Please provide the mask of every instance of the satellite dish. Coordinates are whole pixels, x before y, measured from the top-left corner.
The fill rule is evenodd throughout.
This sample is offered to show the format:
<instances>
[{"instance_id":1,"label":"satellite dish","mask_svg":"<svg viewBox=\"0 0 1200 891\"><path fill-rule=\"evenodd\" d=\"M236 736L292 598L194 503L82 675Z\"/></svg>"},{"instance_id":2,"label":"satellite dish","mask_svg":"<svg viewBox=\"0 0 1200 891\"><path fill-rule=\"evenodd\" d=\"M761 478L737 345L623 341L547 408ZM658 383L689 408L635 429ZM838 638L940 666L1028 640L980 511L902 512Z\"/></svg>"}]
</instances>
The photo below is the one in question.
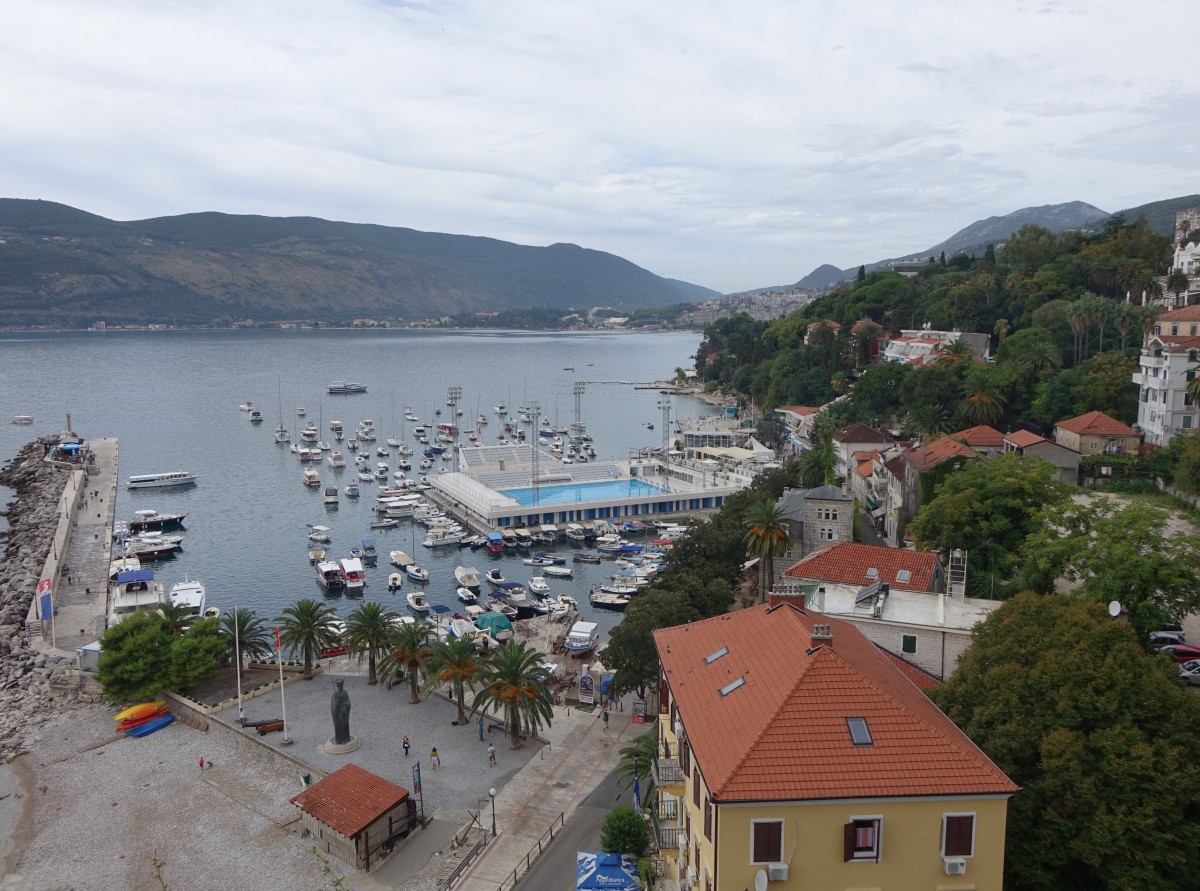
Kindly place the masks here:
<instances>
[{"instance_id":1,"label":"satellite dish","mask_svg":"<svg viewBox=\"0 0 1200 891\"><path fill-rule=\"evenodd\" d=\"M1121 602L1115 600L1108 603L1108 612L1110 616L1115 618L1119 616L1122 610Z\"/></svg>"},{"instance_id":2,"label":"satellite dish","mask_svg":"<svg viewBox=\"0 0 1200 891\"><path fill-rule=\"evenodd\" d=\"M754 882L755 891L766 891L768 880L767 872L763 869L759 869L756 874Z\"/></svg>"}]
</instances>

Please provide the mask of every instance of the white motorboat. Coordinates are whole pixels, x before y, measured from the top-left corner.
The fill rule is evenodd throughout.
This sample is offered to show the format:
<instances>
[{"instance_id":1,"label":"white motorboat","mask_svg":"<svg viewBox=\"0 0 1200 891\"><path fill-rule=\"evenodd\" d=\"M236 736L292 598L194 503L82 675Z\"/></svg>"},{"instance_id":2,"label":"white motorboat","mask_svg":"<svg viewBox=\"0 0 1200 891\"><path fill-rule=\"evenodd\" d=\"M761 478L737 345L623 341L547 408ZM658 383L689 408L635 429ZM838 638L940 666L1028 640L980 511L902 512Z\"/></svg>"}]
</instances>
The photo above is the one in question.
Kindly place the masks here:
<instances>
[{"instance_id":1,"label":"white motorboat","mask_svg":"<svg viewBox=\"0 0 1200 891\"><path fill-rule=\"evenodd\" d=\"M545 565L541 567L542 575L549 577L560 579L573 578L573 569L569 566Z\"/></svg>"},{"instance_id":2,"label":"white motorboat","mask_svg":"<svg viewBox=\"0 0 1200 891\"><path fill-rule=\"evenodd\" d=\"M391 563L403 569L413 564L413 558L408 555L403 550L392 550L389 555Z\"/></svg>"},{"instance_id":3,"label":"white motorboat","mask_svg":"<svg viewBox=\"0 0 1200 891\"><path fill-rule=\"evenodd\" d=\"M429 582L429 574L427 570L413 563L410 563L403 568L409 577L423 584Z\"/></svg>"},{"instance_id":4,"label":"white motorboat","mask_svg":"<svg viewBox=\"0 0 1200 891\"><path fill-rule=\"evenodd\" d=\"M169 603L186 608L190 614L197 616L202 615L205 609L206 590L203 584L197 580L186 579L172 586L169 596Z\"/></svg>"},{"instance_id":5,"label":"white motorboat","mask_svg":"<svg viewBox=\"0 0 1200 891\"><path fill-rule=\"evenodd\" d=\"M564 648L573 656L582 656L595 649L599 641L598 623L581 621L574 623L563 644Z\"/></svg>"},{"instance_id":6,"label":"white motorboat","mask_svg":"<svg viewBox=\"0 0 1200 891\"><path fill-rule=\"evenodd\" d=\"M530 592L540 597L544 597L550 593L550 587L546 580L543 576L532 576L529 580L527 587Z\"/></svg>"},{"instance_id":7,"label":"white motorboat","mask_svg":"<svg viewBox=\"0 0 1200 891\"><path fill-rule=\"evenodd\" d=\"M500 587L506 582L501 571L497 568L487 570L485 577L488 583L494 587Z\"/></svg>"},{"instance_id":8,"label":"white motorboat","mask_svg":"<svg viewBox=\"0 0 1200 891\"><path fill-rule=\"evenodd\" d=\"M327 551L322 548L313 548L308 551L308 556L310 563L314 564L325 559Z\"/></svg>"},{"instance_id":9,"label":"white motorboat","mask_svg":"<svg viewBox=\"0 0 1200 891\"><path fill-rule=\"evenodd\" d=\"M473 591L478 591L481 586L478 570L473 567L459 566L454 569L455 578L459 585Z\"/></svg>"},{"instance_id":10,"label":"white motorboat","mask_svg":"<svg viewBox=\"0 0 1200 891\"><path fill-rule=\"evenodd\" d=\"M342 590L346 585L337 563L320 560L315 565L316 580L325 590Z\"/></svg>"},{"instance_id":11,"label":"white motorboat","mask_svg":"<svg viewBox=\"0 0 1200 891\"><path fill-rule=\"evenodd\" d=\"M333 450L327 459L330 466L335 469L343 469L346 465L344 454L339 450Z\"/></svg>"},{"instance_id":12,"label":"white motorboat","mask_svg":"<svg viewBox=\"0 0 1200 891\"><path fill-rule=\"evenodd\" d=\"M431 529L422 542L423 546L433 548L456 545L467 537L467 532L460 527L456 529L451 528Z\"/></svg>"},{"instance_id":13,"label":"white motorboat","mask_svg":"<svg viewBox=\"0 0 1200 891\"><path fill-rule=\"evenodd\" d=\"M238 405L240 410L248 412L254 409L255 405L251 402L247 401Z\"/></svg>"},{"instance_id":14,"label":"white motorboat","mask_svg":"<svg viewBox=\"0 0 1200 891\"><path fill-rule=\"evenodd\" d=\"M329 526L308 524L307 527L310 531L308 537L311 542L326 543L331 541Z\"/></svg>"},{"instance_id":15,"label":"white motorboat","mask_svg":"<svg viewBox=\"0 0 1200 891\"><path fill-rule=\"evenodd\" d=\"M370 524L370 528L376 530L382 530L394 528L399 525L399 520L394 518L386 517L385 518L375 521Z\"/></svg>"},{"instance_id":16,"label":"white motorboat","mask_svg":"<svg viewBox=\"0 0 1200 891\"><path fill-rule=\"evenodd\" d=\"M143 610L157 610L164 601L166 596L162 582L155 579L153 571L145 568L119 571L109 587L109 627L136 611Z\"/></svg>"},{"instance_id":17,"label":"white motorboat","mask_svg":"<svg viewBox=\"0 0 1200 891\"><path fill-rule=\"evenodd\" d=\"M264 419L262 412L257 408L252 408L250 411L250 421L255 424L262 423Z\"/></svg>"},{"instance_id":18,"label":"white motorboat","mask_svg":"<svg viewBox=\"0 0 1200 891\"><path fill-rule=\"evenodd\" d=\"M476 592L468 588L460 586L457 589L456 593L459 600L464 603L469 604L477 603L478 600Z\"/></svg>"},{"instance_id":19,"label":"white motorboat","mask_svg":"<svg viewBox=\"0 0 1200 891\"><path fill-rule=\"evenodd\" d=\"M303 407L298 407L296 412L297 416L302 417L306 416L306 409Z\"/></svg>"},{"instance_id":20,"label":"white motorboat","mask_svg":"<svg viewBox=\"0 0 1200 891\"><path fill-rule=\"evenodd\" d=\"M344 494L349 498L358 498L360 495L360 489L357 483L353 483L353 482L344 487Z\"/></svg>"},{"instance_id":21,"label":"white motorboat","mask_svg":"<svg viewBox=\"0 0 1200 891\"><path fill-rule=\"evenodd\" d=\"M361 560L354 558L343 558L339 563L339 567L347 592L361 592L365 585L365 576Z\"/></svg>"},{"instance_id":22,"label":"white motorboat","mask_svg":"<svg viewBox=\"0 0 1200 891\"><path fill-rule=\"evenodd\" d=\"M393 572L388 575L387 582L387 587L390 592L394 592L402 587L403 581L403 574L398 572Z\"/></svg>"},{"instance_id":23,"label":"white motorboat","mask_svg":"<svg viewBox=\"0 0 1200 891\"><path fill-rule=\"evenodd\" d=\"M312 468L307 468L302 472L302 477L304 485L311 488L320 487L321 483L319 472Z\"/></svg>"},{"instance_id":24,"label":"white motorboat","mask_svg":"<svg viewBox=\"0 0 1200 891\"><path fill-rule=\"evenodd\" d=\"M477 636L479 632L474 623L468 619L460 617L455 617L450 620L450 633L455 637L466 640L474 640Z\"/></svg>"},{"instance_id":25,"label":"white motorboat","mask_svg":"<svg viewBox=\"0 0 1200 891\"><path fill-rule=\"evenodd\" d=\"M578 603L574 598L567 594L564 593L559 595L557 599L559 603L563 605L563 606L572 610L578 610Z\"/></svg>"},{"instance_id":26,"label":"white motorboat","mask_svg":"<svg viewBox=\"0 0 1200 891\"><path fill-rule=\"evenodd\" d=\"M410 609L414 612L421 614L428 614L430 610L430 605L424 593L419 590L415 590L406 592L406 598Z\"/></svg>"}]
</instances>

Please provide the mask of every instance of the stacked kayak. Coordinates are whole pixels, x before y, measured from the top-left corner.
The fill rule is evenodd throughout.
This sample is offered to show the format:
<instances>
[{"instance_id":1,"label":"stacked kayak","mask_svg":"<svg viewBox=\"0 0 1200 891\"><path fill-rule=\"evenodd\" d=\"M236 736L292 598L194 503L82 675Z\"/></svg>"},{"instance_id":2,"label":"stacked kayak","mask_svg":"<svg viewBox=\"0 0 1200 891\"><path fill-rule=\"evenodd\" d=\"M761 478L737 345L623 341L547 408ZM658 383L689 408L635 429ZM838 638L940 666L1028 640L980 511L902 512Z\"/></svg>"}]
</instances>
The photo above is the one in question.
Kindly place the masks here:
<instances>
[{"instance_id":1,"label":"stacked kayak","mask_svg":"<svg viewBox=\"0 0 1200 891\"><path fill-rule=\"evenodd\" d=\"M158 700L128 707L114 716L117 731L138 737L148 735L168 725L174 720L174 716L167 712L165 700Z\"/></svg>"}]
</instances>

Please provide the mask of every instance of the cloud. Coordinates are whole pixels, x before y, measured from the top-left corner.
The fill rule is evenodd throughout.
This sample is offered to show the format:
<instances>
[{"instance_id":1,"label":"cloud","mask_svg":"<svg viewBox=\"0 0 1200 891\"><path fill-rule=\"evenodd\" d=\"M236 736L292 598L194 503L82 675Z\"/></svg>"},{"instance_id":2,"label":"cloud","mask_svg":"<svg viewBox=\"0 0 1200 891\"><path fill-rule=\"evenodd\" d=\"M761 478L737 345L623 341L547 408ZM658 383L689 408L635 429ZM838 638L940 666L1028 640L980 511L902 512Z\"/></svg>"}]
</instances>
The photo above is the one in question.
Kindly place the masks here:
<instances>
[{"instance_id":1,"label":"cloud","mask_svg":"<svg viewBox=\"0 0 1200 891\"><path fill-rule=\"evenodd\" d=\"M322 217L487 236L531 244L570 242L623 256L657 273L728 291L796 280L824 261L846 266L925 248L979 217L1078 197L1106 208L1177 195L1195 165L1187 123L1197 110L1183 85L1163 84L1163 72L1130 61L1130 47L1155 45L1174 7L1158 0L1134 8L1116 2L991 4L971 11L944 0L862 16L857 8L753 0L735 7L619 2L604 5L358 0L161 3L144 0L99 5L72 0L20 0L8 6L0 40L0 98L7 116L0 134L0 168L9 196L53 199L114 218L135 219L201 210Z\"/></svg>"}]
</instances>

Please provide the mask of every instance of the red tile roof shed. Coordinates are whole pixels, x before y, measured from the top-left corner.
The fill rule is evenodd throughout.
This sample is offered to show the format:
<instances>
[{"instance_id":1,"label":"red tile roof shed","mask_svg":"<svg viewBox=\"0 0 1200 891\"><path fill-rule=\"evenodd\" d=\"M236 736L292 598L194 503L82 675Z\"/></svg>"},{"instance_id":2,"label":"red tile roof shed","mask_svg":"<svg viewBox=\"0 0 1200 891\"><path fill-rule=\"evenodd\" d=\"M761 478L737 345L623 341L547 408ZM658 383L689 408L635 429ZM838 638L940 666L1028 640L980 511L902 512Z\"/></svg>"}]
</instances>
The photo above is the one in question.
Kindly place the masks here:
<instances>
[{"instance_id":1,"label":"red tile roof shed","mask_svg":"<svg viewBox=\"0 0 1200 891\"><path fill-rule=\"evenodd\" d=\"M408 791L353 764L347 764L289 800L343 836L353 838L408 797Z\"/></svg>"},{"instance_id":2,"label":"red tile roof shed","mask_svg":"<svg viewBox=\"0 0 1200 891\"><path fill-rule=\"evenodd\" d=\"M898 549L853 542L842 542L817 551L801 560L786 570L784 576L845 584L866 585L878 580L899 589L915 591L931 591L939 564L938 552ZM903 570L909 570L910 578L905 582L897 582L896 575ZM871 567L877 570L876 577L868 576Z\"/></svg>"}]
</instances>

